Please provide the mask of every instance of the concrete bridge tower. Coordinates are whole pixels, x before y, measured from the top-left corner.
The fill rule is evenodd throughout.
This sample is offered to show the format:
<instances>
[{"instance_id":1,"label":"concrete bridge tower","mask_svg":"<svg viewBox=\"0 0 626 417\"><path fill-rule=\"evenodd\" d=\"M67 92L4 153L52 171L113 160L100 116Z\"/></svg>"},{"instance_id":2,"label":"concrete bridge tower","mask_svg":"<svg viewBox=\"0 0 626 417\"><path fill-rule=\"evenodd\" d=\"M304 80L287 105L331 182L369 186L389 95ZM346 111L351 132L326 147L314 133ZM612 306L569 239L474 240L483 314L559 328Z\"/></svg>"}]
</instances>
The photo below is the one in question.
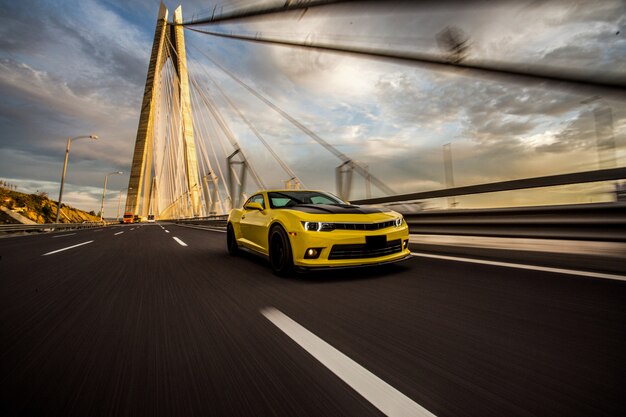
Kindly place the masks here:
<instances>
[{"instance_id":1,"label":"concrete bridge tower","mask_svg":"<svg viewBox=\"0 0 626 417\"><path fill-rule=\"evenodd\" d=\"M181 106L182 122L182 139L183 143L186 181L192 212L186 214L190 216L200 215L200 193L201 187L198 174L191 109L191 105L184 36L184 29L182 25L182 9L180 5L174 12L174 25L167 25L168 11L165 5L161 2L156 28L146 82L134 150L128 189L125 211L143 216L147 216L149 210L152 185L151 179L153 175L152 168L155 118L159 84L163 68L169 55L177 73L180 84L178 90L180 99L175 101ZM168 55L166 48L174 49Z\"/></svg>"}]
</instances>

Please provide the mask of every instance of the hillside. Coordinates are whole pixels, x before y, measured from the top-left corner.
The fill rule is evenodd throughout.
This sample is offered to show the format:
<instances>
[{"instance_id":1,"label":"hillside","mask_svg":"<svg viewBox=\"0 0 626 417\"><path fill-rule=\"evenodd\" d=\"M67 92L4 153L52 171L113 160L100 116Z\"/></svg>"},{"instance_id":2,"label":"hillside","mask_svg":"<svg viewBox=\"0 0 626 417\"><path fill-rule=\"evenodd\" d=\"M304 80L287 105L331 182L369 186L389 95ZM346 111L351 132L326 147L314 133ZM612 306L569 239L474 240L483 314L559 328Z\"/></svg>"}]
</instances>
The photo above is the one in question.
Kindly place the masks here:
<instances>
[{"instance_id":1,"label":"hillside","mask_svg":"<svg viewBox=\"0 0 626 417\"><path fill-rule=\"evenodd\" d=\"M46 193L32 194L26 194L19 192L6 189L0 187L0 205L21 215L37 223L54 223L56 219L57 207L56 202L49 199ZM62 209L60 223L80 223L86 221L95 222L100 220L93 212L90 213L62 204ZM0 210L0 224L18 223L12 218Z\"/></svg>"}]
</instances>

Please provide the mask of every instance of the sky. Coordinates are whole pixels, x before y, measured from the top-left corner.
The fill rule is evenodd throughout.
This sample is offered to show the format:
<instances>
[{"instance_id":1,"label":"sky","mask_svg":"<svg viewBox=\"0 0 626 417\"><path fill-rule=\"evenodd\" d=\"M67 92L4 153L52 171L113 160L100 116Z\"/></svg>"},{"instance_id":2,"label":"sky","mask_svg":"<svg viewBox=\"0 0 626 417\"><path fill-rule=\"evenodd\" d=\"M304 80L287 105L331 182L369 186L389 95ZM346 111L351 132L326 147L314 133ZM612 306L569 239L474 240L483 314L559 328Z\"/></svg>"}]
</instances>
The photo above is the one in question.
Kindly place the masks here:
<instances>
[{"instance_id":1,"label":"sky","mask_svg":"<svg viewBox=\"0 0 626 417\"><path fill-rule=\"evenodd\" d=\"M334 170L340 161L218 70L204 55L210 56L349 157L369 167L369 171L400 194L445 188L442 145L451 144L455 186L582 171L626 164L626 101L622 95L548 83L530 83L514 78L488 76L470 71L443 71L412 64L231 40L185 31L190 74L200 81L209 73L307 187L334 191ZM96 133L98 140L73 140L63 201L81 209L99 211L105 174L121 170L125 174L109 176L105 214L112 217L117 211L120 192L128 186L128 176L159 4L157 0L23 0L18 2L0 0L0 177L24 192L44 191L56 200L67 138ZM436 36L451 27L468 40L465 62L493 62L522 67L530 65L594 76L626 80L626 4L621 0L464 2L450 1L422 2L409 8L391 1L368 7L349 5L293 13L284 17L212 26L211 30L330 42L443 55L447 54ZM574 203L610 200L610 184L459 198L462 207ZM287 178L239 117L216 95L222 114L267 186L277 187ZM614 150L598 150L594 111L610 109L613 119ZM185 18L210 14L215 1L181 1ZM352 199L365 197L364 181L355 178ZM220 2L226 10L259 2ZM165 1L171 15L178 2ZM198 132L197 142L212 140ZM256 186L250 181L249 192Z\"/></svg>"}]
</instances>

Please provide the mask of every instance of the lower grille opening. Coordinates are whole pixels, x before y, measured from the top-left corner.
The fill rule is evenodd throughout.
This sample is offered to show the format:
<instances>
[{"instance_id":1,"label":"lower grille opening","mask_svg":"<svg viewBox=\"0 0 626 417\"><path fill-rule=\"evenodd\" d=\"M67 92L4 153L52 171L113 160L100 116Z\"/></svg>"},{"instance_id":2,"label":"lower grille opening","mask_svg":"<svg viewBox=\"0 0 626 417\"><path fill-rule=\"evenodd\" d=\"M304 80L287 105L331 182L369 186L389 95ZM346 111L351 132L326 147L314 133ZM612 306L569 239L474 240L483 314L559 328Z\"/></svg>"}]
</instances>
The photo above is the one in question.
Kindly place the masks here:
<instances>
[{"instance_id":1,"label":"lower grille opening","mask_svg":"<svg viewBox=\"0 0 626 417\"><path fill-rule=\"evenodd\" d=\"M384 246L376 248L369 247L365 244L333 245L328 258L329 260L344 259L352 259L371 258L384 256L402 251L402 244L400 239L389 241Z\"/></svg>"}]
</instances>

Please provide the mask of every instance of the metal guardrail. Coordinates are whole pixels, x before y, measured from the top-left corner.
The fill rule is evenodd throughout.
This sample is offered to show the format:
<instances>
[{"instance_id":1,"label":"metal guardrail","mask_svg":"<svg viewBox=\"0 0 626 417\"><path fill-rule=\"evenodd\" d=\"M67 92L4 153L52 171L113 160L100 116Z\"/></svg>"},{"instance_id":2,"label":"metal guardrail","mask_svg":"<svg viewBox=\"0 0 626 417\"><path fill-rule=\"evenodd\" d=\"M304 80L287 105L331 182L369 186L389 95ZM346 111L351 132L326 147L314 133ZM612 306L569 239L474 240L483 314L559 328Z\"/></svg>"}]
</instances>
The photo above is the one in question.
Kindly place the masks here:
<instances>
[{"instance_id":1,"label":"metal guardrail","mask_svg":"<svg viewBox=\"0 0 626 417\"><path fill-rule=\"evenodd\" d=\"M217 215L213 216L203 217L182 219L170 220L176 223L181 224L200 225L213 227L220 228L226 228L227 223L228 215Z\"/></svg>"},{"instance_id":2,"label":"metal guardrail","mask_svg":"<svg viewBox=\"0 0 626 417\"><path fill-rule=\"evenodd\" d=\"M427 211L404 215L412 234L417 234L477 236L494 237L540 238L578 240L626 242L626 203L600 203L594 204L492 209L462 209Z\"/></svg>"},{"instance_id":3,"label":"metal guardrail","mask_svg":"<svg viewBox=\"0 0 626 417\"><path fill-rule=\"evenodd\" d=\"M0 234L8 233L31 232L46 232L67 230L84 229L89 228L102 227L106 225L106 223L96 222L92 222L88 223L61 223L57 224L53 223L35 224L26 225L24 224L10 224L0 225Z\"/></svg>"},{"instance_id":4,"label":"metal guardrail","mask_svg":"<svg viewBox=\"0 0 626 417\"><path fill-rule=\"evenodd\" d=\"M626 242L626 203L599 203L592 204L549 206L490 209L459 209L426 211L404 215L412 234L447 235L497 237L534 238L573 240L604 241ZM226 228L227 216L213 216L209 218L185 219L177 220L176 223L201 225L219 228Z\"/></svg>"}]
</instances>

